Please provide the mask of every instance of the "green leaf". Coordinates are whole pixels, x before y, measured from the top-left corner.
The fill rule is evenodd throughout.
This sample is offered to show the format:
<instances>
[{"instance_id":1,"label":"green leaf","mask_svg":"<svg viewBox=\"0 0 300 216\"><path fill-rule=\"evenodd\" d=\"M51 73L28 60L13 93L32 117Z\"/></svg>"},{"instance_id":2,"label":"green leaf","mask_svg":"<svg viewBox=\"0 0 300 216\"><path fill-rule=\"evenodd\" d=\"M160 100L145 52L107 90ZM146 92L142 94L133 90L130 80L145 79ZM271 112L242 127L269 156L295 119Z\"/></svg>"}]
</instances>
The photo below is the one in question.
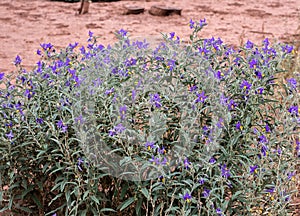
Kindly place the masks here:
<instances>
[{"instance_id":1,"label":"green leaf","mask_svg":"<svg viewBox=\"0 0 300 216\"><path fill-rule=\"evenodd\" d=\"M111 208L104 208L99 211L101 212L117 212L117 211Z\"/></svg>"},{"instance_id":2,"label":"green leaf","mask_svg":"<svg viewBox=\"0 0 300 216\"><path fill-rule=\"evenodd\" d=\"M126 185L122 187L121 196L120 194L120 199L123 199L126 194L128 187L129 187L127 183Z\"/></svg>"},{"instance_id":3,"label":"green leaf","mask_svg":"<svg viewBox=\"0 0 300 216\"><path fill-rule=\"evenodd\" d=\"M94 196L91 196L90 198L99 205L100 204L98 199Z\"/></svg>"},{"instance_id":4,"label":"green leaf","mask_svg":"<svg viewBox=\"0 0 300 216\"><path fill-rule=\"evenodd\" d=\"M88 196L90 191L85 191L85 192L82 199L85 200L87 196Z\"/></svg>"},{"instance_id":5,"label":"green leaf","mask_svg":"<svg viewBox=\"0 0 300 216\"><path fill-rule=\"evenodd\" d=\"M242 193L244 192L242 191L238 191L232 196L231 200L235 200L237 196L241 194Z\"/></svg>"},{"instance_id":6,"label":"green leaf","mask_svg":"<svg viewBox=\"0 0 300 216\"><path fill-rule=\"evenodd\" d=\"M52 203L63 195L63 193L60 193L58 194L52 199L48 205L50 206Z\"/></svg>"},{"instance_id":7,"label":"green leaf","mask_svg":"<svg viewBox=\"0 0 300 216\"><path fill-rule=\"evenodd\" d=\"M24 199L26 195L32 191L33 191L34 186L32 185L29 186L29 187L22 192L21 198Z\"/></svg>"},{"instance_id":8,"label":"green leaf","mask_svg":"<svg viewBox=\"0 0 300 216\"><path fill-rule=\"evenodd\" d=\"M132 197L130 198L125 201L120 205L119 205L117 209L119 209L121 211L125 209L135 201L135 199L136 198Z\"/></svg>"},{"instance_id":9,"label":"green leaf","mask_svg":"<svg viewBox=\"0 0 300 216\"><path fill-rule=\"evenodd\" d=\"M40 199L38 198L36 194L33 194L31 198L32 198L32 199L38 207L40 209L44 208L43 207L43 206Z\"/></svg>"},{"instance_id":10,"label":"green leaf","mask_svg":"<svg viewBox=\"0 0 300 216\"><path fill-rule=\"evenodd\" d=\"M24 207L22 206L17 205L15 206L16 208L28 213L33 213L33 211L27 207Z\"/></svg>"},{"instance_id":11,"label":"green leaf","mask_svg":"<svg viewBox=\"0 0 300 216\"><path fill-rule=\"evenodd\" d=\"M137 216L141 215L141 211L142 207L143 199L139 199L135 208L136 212L136 214Z\"/></svg>"},{"instance_id":12,"label":"green leaf","mask_svg":"<svg viewBox=\"0 0 300 216\"><path fill-rule=\"evenodd\" d=\"M130 157L126 157L128 156L125 157L121 160L120 160L119 164L121 167L128 164L128 162L131 162L132 160L132 158Z\"/></svg>"},{"instance_id":13,"label":"green leaf","mask_svg":"<svg viewBox=\"0 0 300 216\"><path fill-rule=\"evenodd\" d=\"M150 196L148 190L146 188L142 188L141 191L143 194L147 199L148 201L150 198Z\"/></svg>"}]
</instances>

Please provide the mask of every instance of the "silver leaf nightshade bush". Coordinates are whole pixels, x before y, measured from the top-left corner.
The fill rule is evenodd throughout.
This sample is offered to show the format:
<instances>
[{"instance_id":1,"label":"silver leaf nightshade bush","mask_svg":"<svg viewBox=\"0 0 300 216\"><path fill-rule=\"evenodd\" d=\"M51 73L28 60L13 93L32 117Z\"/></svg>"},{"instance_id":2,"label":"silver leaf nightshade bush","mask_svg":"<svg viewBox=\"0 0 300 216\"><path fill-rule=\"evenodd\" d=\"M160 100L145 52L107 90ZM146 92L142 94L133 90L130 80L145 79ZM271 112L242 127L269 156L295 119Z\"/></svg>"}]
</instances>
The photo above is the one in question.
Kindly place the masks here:
<instances>
[{"instance_id":1,"label":"silver leaf nightshade bush","mask_svg":"<svg viewBox=\"0 0 300 216\"><path fill-rule=\"evenodd\" d=\"M283 62L294 56L293 46L285 44L271 44L267 38L260 47L249 41L242 47L235 49L227 45L219 38L201 39L197 34L207 24L205 19L198 22L191 20L189 26L193 30L188 43L184 43L174 32L163 36L162 42L154 48L145 41L131 41L126 31L122 29L117 33L119 40L116 44L105 47L97 43L97 38L89 31L88 47L78 47L78 43L70 44L65 50L57 51L51 43L42 44L37 52L41 59L32 71L23 70L20 55L14 60L18 73L16 81L0 72L0 84L6 85L0 92L0 122L1 126L0 143L0 206L2 211L11 210L16 214L49 215L109 215L119 212L123 215L286 215L291 212L290 203L296 188L296 182L299 148L299 74L286 80L281 80Z\"/></svg>"}]
</instances>

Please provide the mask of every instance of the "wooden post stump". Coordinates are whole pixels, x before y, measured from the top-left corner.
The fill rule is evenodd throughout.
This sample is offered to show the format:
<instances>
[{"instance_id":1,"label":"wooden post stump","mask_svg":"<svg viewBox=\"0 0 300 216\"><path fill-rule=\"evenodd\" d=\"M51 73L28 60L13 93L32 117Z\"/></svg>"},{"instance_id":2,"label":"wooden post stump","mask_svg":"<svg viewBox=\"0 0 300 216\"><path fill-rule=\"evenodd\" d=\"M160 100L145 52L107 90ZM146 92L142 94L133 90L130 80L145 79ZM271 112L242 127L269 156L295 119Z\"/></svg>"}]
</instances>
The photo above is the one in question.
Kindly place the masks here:
<instances>
[{"instance_id":1,"label":"wooden post stump","mask_svg":"<svg viewBox=\"0 0 300 216\"><path fill-rule=\"evenodd\" d=\"M144 8L136 6L129 6L125 5L124 8L124 13L125 15L134 14L139 14L144 12Z\"/></svg>"},{"instance_id":2,"label":"wooden post stump","mask_svg":"<svg viewBox=\"0 0 300 216\"><path fill-rule=\"evenodd\" d=\"M182 9L175 8L163 6L152 6L149 11L150 14L156 16L168 16L174 14L181 15L181 13Z\"/></svg>"},{"instance_id":3,"label":"wooden post stump","mask_svg":"<svg viewBox=\"0 0 300 216\"><path fill-rule=\"evenodd\" d=\"M88 13L89 9L89 7L92 1L90 0L81 0L81 5L79 9L78 8L79 15Z\"/></svg>"}]
</instances>

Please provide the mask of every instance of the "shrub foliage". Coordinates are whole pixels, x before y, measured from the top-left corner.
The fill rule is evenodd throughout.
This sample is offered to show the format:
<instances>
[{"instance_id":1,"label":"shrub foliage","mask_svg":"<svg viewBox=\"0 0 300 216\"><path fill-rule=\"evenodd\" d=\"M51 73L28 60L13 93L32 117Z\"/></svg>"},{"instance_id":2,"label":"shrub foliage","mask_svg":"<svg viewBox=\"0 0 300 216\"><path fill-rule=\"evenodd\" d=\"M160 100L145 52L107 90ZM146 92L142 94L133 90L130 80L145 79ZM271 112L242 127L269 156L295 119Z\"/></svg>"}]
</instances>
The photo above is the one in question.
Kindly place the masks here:
<instances>
[{"instance_id":1,"label":"shrub foliage","mask_svg":"<svg viewBox=\"0 0 300 216\"><path fill-rule=\"evenodd\" d=\"M64 50L57 51L51 43L42 44L37 53L42 58L30 72L23 69L21 59L18 55L14 61L19 75L15 80L0 73L0 83L6 84L0 93L0 131L0 202L1 211L11 210L14 214L49 215L221 215L286 215L290 210L289 205L295 189L296 166L299 149L299 74L285 80L279 79L284 72L283 63L293 57L293 46L278 43L271 45L267 38L258 46L249 41L242 47L235 49L227 45L219 38L199 39L199 32L206 24L205 19L197 23L191 20L190 27L193 31L188 42L183 42L174 32L163 36L163 41L155 47L146 41L131 41L126 31L120 30L117 34L119 41L112 46L105 47L97 43L97 38L89 31L89 46L79 48L77 43L71 44Z\"/></svg>"}]
</instances>

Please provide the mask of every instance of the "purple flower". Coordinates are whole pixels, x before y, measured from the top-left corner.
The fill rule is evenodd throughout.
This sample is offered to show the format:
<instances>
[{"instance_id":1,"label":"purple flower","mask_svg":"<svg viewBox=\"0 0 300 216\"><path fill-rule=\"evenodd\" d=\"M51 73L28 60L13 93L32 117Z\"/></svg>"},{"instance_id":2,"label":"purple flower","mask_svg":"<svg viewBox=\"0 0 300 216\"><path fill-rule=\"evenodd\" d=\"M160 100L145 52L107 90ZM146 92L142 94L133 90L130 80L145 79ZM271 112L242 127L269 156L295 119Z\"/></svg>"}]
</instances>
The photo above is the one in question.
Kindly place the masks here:
<instances>
[{"instance_id":1,"label":"purple flower","mask_svg":"<svg viewBox=\"0 0 300 216\"><path fill-rule=\"evenodd\" d=\"M249 63L250 68L256 68L258 63L257 59L254 58L252 59L251 60Z\"/></svg>"},{"instance_id":2,"label":"purple flower","mask_svg":"<svg viewBox=\"0 0 300 216\"><path fill-rule=\"evenodd\" d=\"M255 75L260 79L262 79L264 75L260 72L262 71L256 70L255 71Z\"/></svg>"},{"instance_id":3,"label":"purple flower","mask_svg":"<svg viewBox=\"0 0 300 216\"><path fill-rule=\"evenodd\" d=\"M289 180L293 179L293 181L295 177L294 177L296 173L296 171L292 171L294 172L289 172L288 175L288 180Z\"/></svg>"},{"instance_id":4,"label":"purple flower","mask_svg":"<svg viewBox=\"0 0 300 216\"><path fill-rule=\"evenodd\" d=\"M267 137L263 135L262 135L260 136L259 137L259 143L267 143L268 141Z\"/></svg>"},{"instance_id":5,"label":"purple flower","mask_svg":"<svg viewBox=\"0 0 300 216\"><path fill-rule=\"evenodd\" d=\"M227 57L232 54L236 52L235 51L234 48L230 47L227 49L226 48L225 54Z\"/></svg>"},{"instance_id":6,"label":"purple flower","mask_svg":"<svg viewBox=\"0 0 300 216\"><path fill-rule=\"evenodd\" d=\"M267 146L263 144L261 148L261 152L263 155L264 156L268 155L267 154L268 147Z\"/></svg>"},{"instance_id":7,"label":"purple flower","mask_svg":"<svg viewBox=\"0 0 300 216\"><path fill-rule=\"evenodd\" d=\"M24 93L24 97L25 96L29 99L33 98L31 97L36 93L28 89L26 89Z\"/></svg>"},{"instance_id":8,"label":"purple flower","mask_svg":"<svg viewBox=\"0 0 300 216\"><path fill-rule=\"evenodd\" d=\"M167 64L170 71L174 71L173 70L176 65L175 64L176 61L171 59L167 62L169 63Z\"/></svg>"},{"instance_id":9,"label":"purple flower","mask_svg":"<svg viewBox=\"0 0 300 216\"><path fill-rule=\"evenodd\" d=\"M270 43L268 38L265 38L263 41L263 44L266 46L264 47L268 47Z\"/></svg>"},{"instance_id":10,"label":"purple flower","mask_svg":"<svg viewBox=\"0 0 300 216\"><path fill-rule=\"evenodd\" d=\"M198 181L200 185L203 185L205 182L206 181L202 178Z\"/></svg>"},{"instance_id":11,"label":"purple flower","mask_svg":"<svg viewBox=\"0 0 300 216\"><path fill-rule=\"evenodd\" d=\"M297 81L293 78L289 78L291 79L287 79L288 84L290 88L290 90L296 90L297 88Z\"/></svg>"},{"instance_id":12,"label":"purple flower","mask_svg":"<svg viewBox=\"0 0 300 216\"><path fill-rule=\"evenodd\" d=\"M114 129L109 130L109 136L113 136L117 134L121 133L126 129L121 123L119 124L113 128Z\"/></svg>"},{"instance_id":13,"label":"purple flower","mask_svg":"<svg viewBox=\"0 0 300 216\"><path fill-rule=\"evenodd\" d=\"M300 151L300 143L299 139L296 139L296 145L295 149L296 151Z\"/></svg>"},{"instance_id":14,"label":"purple flower","mask_svg":"<svg viewBox=\"0 0 300 216\"><path fill-rule=\"evenodd\" d=\"M145 147L149 150L153 149L155 146L154 144L156 143L154 142L147 141L145 145Z\"/></svg>"},{"instance_id":15,"label":"purple flower","mask_svg":"<svg viewBox=\"0 0 300 216\"><path fill-rule=\"evenodd\" d=\"M93 34L93 32L89 30L88 34L90 38L93 37L94 32Z\"/></svg>"},{"instance_id":16,"label":"purple flower","mask_svg":"<svg viewBox=\"0 0 300 216\"><path fill-rule=\"evenodd\" d=\"M164 155L162 154L166 154L167 151L166 150L163 146L162 148L158 148L157 152L159 152L157 153Z\"/></svg>"},{"instance_id":17,"label":"purple flower","mask_svg":"<svg viewBox=\"0 0 300 216\"><path fill-rule=\"evenodd\" d=\"M287 53L291 53L293 50L293 46L291 45L292 46L286 45L284 46L282 46L282 51Z\"/></svg>"},{"instance_id":18,"label":"purple flower","mask_svg":"<svg viewBox=\"0 0 300 216\"><path fill-rule=\"evenodd\" d=\"M190 87L189 90L191 92L195 91L199 88L195 85L194 85Z\"/></svg>"},{"instance_id":19,"label":"purple flower","mask_svg":"<svg viewBox=\"0 0 300 216\"><path fill-rule=\"evenodd\" d=\"M206 126L203 126L202 130L204 131L202 132L206 135L208 135L209 130L208 126L204 125Z\"/></svg>"},{"instance_id":20,"label":"purple flower","mask_svg":"<svg viewBox=\"0 0 300 216\"><path fill-rule=\"evenodd\" d=\"M241 124L239 120L236 125L236 129L239 130L243 130L243 126Z\"/></svg>"},{"instance_id":21,"label":"purple flower","mask_svg":"<svg viewBox=\"0 0 300 216\"><path fill-rule=\"evenodd\" d=\"M42 43L44 44L40 44L40 45L44 50L45 51L49 50L54 46L50 43Z\"/></svg>"},{"instance_id":22,"label":"purple flower","mask_svg":"<svg viewBox=\"0 0 300 216\"><path fill-rule=\"evenodd\" d=\"M210 51L207 49L206 49L205 45L204 47L199 47L198 49L200 54L203 56L207 55Z\"/></svg>"},{"instance_id":23,"label":"purple flower","mask_svg":"<svg viewBox=\"0 0 300 216\"><path fill-rule=\"evenodd\" d=\"M261 94L259 95L263 94L264 89L265 88L261 87L257 89L255 93L257 94Z\"/></svg>"},{"instance_id":24,"label":"purple flower","mask_svg":"<svg viewBox=\"0 0 300 216\"><path fill-rule=\"evenodd\" d=\"M191 202L192 197L190 193L187 192L183 197L184 201L187 201L188 203Z\"/></svg>"},{"instance_id":25,"label":"purple flower","mask_svg":"<svg viewBox=\"0 0 300 216\"><path fill-rule=\"evenodd\" d=\"M236 64L234 65L238 65L239 67L241 59L240 57L236 57L233 62Z\"/></svg>"},{"instance_id":26,"label":"purple flower","mask_svg":"<svg viewBox=\"0 0 300 216\"><path fill-rule=\"evenodd\" d=\"M116 126L115 127L116 132L119 133L123 132L126 128L120 123L121 124L119 124Z\"/></svg>"},{"instance_id":27,"label":"purple flower","mask_svg":"<svg viewBox=\"0 0 300 216\"><path fill-rule=\"evenodd\" d=\"M210 193L210 190L206 188L205 187L202 193L203 197L205 198L209 197Z\"/></svg>"},{"instance_id":28,"label":"purple flower","mask_svg":"<svg viewBox=\"0 0 300 216\"><path fill-rule=\"evenodd\" d=\"M170 35L169 39L172 40L175 36L175 32L170 32L169 35Z\"/></svg>"},{"instance_id":29,"label":"purple flower","mask_svg":"<svg viewBox=\"0 0 300 216\"><path fill-rule=\"evenodd\" d=\"M167 165L168 163L167 159L168 158L164 157L163 161L160 162L160 165Z\"/></svg>"},{"instance_id":30,"label":"purple flower","mask_svg":"<svg viewBox=\"0 0 300 216\"><path fill-rule=\"evenodd\" d=\"M12 140L12 139L14 136L12 132L12 130L10 130L10 131L7 135L6 133L6 137L10 140Z\"/></svg>"},{"instance_id":31,"label":"purple flower","mask_svg":"<svg viewBox=\"0 0 300 216\"><path fill-rule=\"evenodd\" d=\"M83 122L84 124L84 120L82 115L80 115L74 119L76 123L82 124Z\"/></svg>"},{"instance_id":32,"label":"purple flower","mask_svg":"<svg viewBox=\"0 0 300 216\"><path fill-rule=\"evenodd\" d=\"M253 131L254 134L257 134L258 132L257 128L254 128Z\"/></svg>"},{"instance_id":33,"label":"purple flower","mask_svg":"<svg viewBox=\"0 0 300 216\"><path fill-rule=\"evenodd\" d=\"M224 164L220 166L221 172L222 177L223 177L227 178L231 176L230 171L227 167L226 164Z\"/></svg>"},{"instance_id":34,"label":"purple flower","mask_svg":"<svg viewBox=\"0 0 300 216\"><path fill-rule=\"evenodd\" d=\"M280 147L277 148L277 152L280 156L282 153L282 151Z\"/></svg>"},{"instance_id":35,"label":"purple flower","mask_svg":"<svg viewBox=\"0 0 300 216\"><path fill-rule=\"evenodd\" d=\"M220 45L222 45L223 41L219 38L216 40L215 41L213 37L212 40L212 42L211 40L214 50L216 51L220 51Z\"/></svg>"},{"instance_id":36,"label":"purple flower","mask_svg":"<svg viewBox=\"0 0 300 216\"><path fill-rule=\"evenodd\" d=\"M68 47L69 48L72 50L77 47L78 43L79 42L76 42L73 44L70 43Z\"/></svg>"},{"instance_id":37,"label":"purple flower","mask_svg":"<svg viewBox=\"0 0 300 216\"><path fill-rule=\"evenodd\" d=\"M188 161L188 158L185 158L184 161L184 165L185 169L189 169L189 167L191 164L192 163Z\"/></svg>"},{"instance_id":38,"label":"purple flower","mask_svg":"<svg viewBox=\"0 0 300 216\"><path fill-rule=\"evenodd\" d=\"M43 124L44 120L41 118L37 118L36 120L37 124Z\"/></svg>"},{"instance_id":39,"label":"purple flower","mask_svg":"<svg viewBox=\"0 0 300 216\"><path fill-rule=\"evenodd\" d=\"M217 124L215 125L219 128L222 128L224 126L224 122L223 118L220 118Z\"/></svg>"},{"instance_id":40,"label":"purple flower","mask_svg":"<svg viewBox=\"0 0 300 216\"><path fill-rule=\"evenodd\" d=\"M268 123L267 125L266 123L265 127L265 131L268 133L272 132L271 131L271 129Z\"/></svg>"},{"instance_id":41,"label":"purple flower","mask_svg":"<svg viewBox=\"0 0 300 216\"><path fill-rule=\"evenodd\" d=\"M10 123L6 123L5 126L9 128L10 128L14 125L13 124L11 121Z\"/></svg>"},{"instance_id":42,"label":"purple flower","mask_svg":"<svg viewBox=\"0 0 300 216\"><path fill-rule=\"evenodd\" d=\"M118 32L119 35L123 37L125 37L127 35L127 31L123 29L120 29Z\"/></svg>"},{"instance_id":43,"label":"purple flower","mask_svg":"<svg viewBox=\"0 0 300 216\"><path fill-rule=\"evenodd\" d=\"M20 113L22 115L24 115L22 111L22 105L19 101L15 106L16 111Z\"/></svg>"},{"instance_id":44,"label":"purple flower","mask_svg":"<svg viewBox=\"0 0 300 216\"><path fill-rule=\"evenodd\" d=\"M201 28L206 25L207 25L205 17L202 21L200 18L199 27Z\"/></svg>"},{"instance_id":45,"label":"purple flower","mask_svg":"<svg viewBox=\"0 0 300 216\"><path fill-rule=\"evenodd\" d=\"M214 157L211 157L209 161L210 164L214 164L216 161Z\"/></svg>"},{"instance_id":46,"label":"purple flower","mask_svg":"<svg viewBox=\"0 0 300 216\"><path fill-rule=\"evenodd\" d=\"M216 212L218 216L222 216L223 214L222 210L219 208L218 209L217 207Z\"/></svg>"},{"instance_id":47,"label":"purple flower","mask_svg":"<svg viewBox=\"0 0 300 216\"><path fill-rule=\"evenodd\" d=\"M158 93L154 93L156 94L150 94L150 103L154 105L158 108L160 108L162 106L160 102L161 100L161 99Z\"/></svg>"},{"instance_id":48,"label":"purple flower","mask_svg":"<svg viewBox=\"0 0 300 216\"><path fill-rule=\"evenodd\" d=\"M193 29L195 24L195 23L191 18L189 24L190 29Z\"/></svg>"},{"instance_id":49,"label":"purple flower","mask_svg":"<svg viewBox=\"0 0 300 216\"><path fill-rule=\"evenodd\" d=\"M83 46L79 49L81 54L86 54L85 47Z\"/></svg>"},{"instance_id":50,"label":"purple flower","mask_svg":"<svg viewBox=\"0 0 300 216\"><path fill-rule=\"evenodd\" d=\"M199 103L198 102L204 103L206 98L208 97L206 96L204 91L200 94L198 93L196 94L198 98L195 100L195 103Z\"/></svg>"},{"instance_id":51,"label":"purple flower","mask_svg":"<svg viewBox=\"0 0 300 216\"><path fill-rule=\"evenodd\" d=\"M250 41L248 40L245 45L245 48L248 49L252 49L254 44Z\"/></svg>"},{"instance_id":52,"label":"purple flower","mask_svg":"<svg viewBox=\"0 0 300 216\"><path fill-rule=\"evenodd\" d=\"M91 31L89 31L88 34L89 37L87 41L90 42L92 41L93 35L94 33Z\"/></svg>"},{"instance_id":53,"label":"purple flower","mask_svg":"<svg viewBox=\"0 0 300 216\"><path fill-rule=\"evenodd\" d=\"M124 120L126 115L127 108L125 104L124 106L120 107L119 110L121 119Z\"/></svg>"},{"instance_id":54,"label":"purple flower","mask_svg":"<svg viewBox=\"0 0 300 216\"><path fill-rule=\"evenodd\" d=\"M110 129L112 130L109 130L109 136L111 136L111 137L117 134L115 130L114 129Z\"/></svg>"},{"instance_id":55,"label":"purple flower","mask_svg":"<svg viewBox=\"0 0 300 216\"><path fill-rule=\"evenodd\" d=\"M15 65L20 65L22 61L19 55L17 55L14 62Z\"/></svg>"},{"instance_id":56,"label":"purple flower","mask_svg":"<svg viewBox=\"0 0 300 216\"><path fill-rule=\"evenodd\" d=\"M111 95L114 91L114 87L113 87L110 89L105 91L106 96L107 95Z\"/></svg>"},{"instance_id":57,"label":"purple flower","mask_svg":"<svg viewBox=\"0 0 300 216\"><path fill-rule=\"evenodd\" d=\"M250 89L252 85L252 83L251 85L248 81L244 80L243 81L240 86L240 88L247 91L247 90L251 90Z\"/></svg>"},{"instance_id":58,"label":"purple flower","mask_svg":"<svg viewBox=\"0 0 300 216\"><path fill-rule=\"evenodd\" d=\"M285 200L287 203L290 199L290 196L288 194L285 198Z\"/></svg>"},{"instance_id":59,"label":"purple flower","mask_svg":"<svg viewBox=\"0 0 300 216\"><path fill-rule=\"evenodd\" d=\"M145 38L144 41L138 41L138 40L134 42L133 43L132 45L137 47L139 49L147 49L149 45L149 44L146 40Z\"/></svg>"},{"instance_id":60,"label":"purple flower","mask_svg":"<svg viewBox=\"0 0 300 216\"><path fill-rule=\"evenodd\" d=\"M231 99L227 105L229 111L235 108L237 105L234 100Z\"/></svg>"},{"instance_id":61,"label":"purple flower","mask_svg":"<svg viewBox=\"0 0 300 216\"><path fill-rule=\"evenodd\" d=\"M270 187L272 188L266 189L266 192L270 193L274 193L275 191L275 187Z\"/></svg>"},{"instance_id":62,"label":"purple flower","mask_svg":"<svg viewBox=\"0 0 300 216\"><path fill-rule=\"evenodd\" d=\"M258 165L253 165L255 166L250 166L250 173L252 174L257 172Z\"/></svg>"},{"instance_id":63,"label":"purple flower","mask_svg":"<svg viewBox=\"0 0 300 216\"><path fill-rule=\"evenodd\" d=\"M59 120L56 124L58 128L60 128L63 133L65 133L67 130L68 126L66 124L65 126L62 120Z\"/></svg>"},{"instance_id":64,"label":"purple flower","mask_svg":"<svg viewBox=\"0 0 300 216\"><path fill-rule=\"evenodd\" d=\"M298 106L292 106L287 110L293 115L299 116L298 115L298 111L299 113Z\"/></svg>"},{"instance_id":65,"label":"purple flower","mask_svg":"<svg viewBox=\"0 0 300 216\"><path fill-rule=\"evenodd\" d=\"M215 77L220 80L224 77L224 73L219 70L215 73Z\"/></svg>"},{"instance_id":66,"label":"purple flower","mask_svg":"<svg viewBox=\"0 0 300 216\"><path fill-rule=\"evenodd\" d=\"M77 166L80 171L82 171L81 164L85 163L84 162L84 160L82 158L78 158Z\"/></svg>"},{"instance_id":67,"label":"purple flower","mask_svg":"<svg viewBox=\"0 0 300 216\"><path fill-rule=\"evenodd\" d=\"M5 74L4 73L0 73L0 81L4 78Z\"/></svg>"},{"instance_id":68,"label":"purple flower","mask_svg":"<svg viewBox=\"0 0 300 216\"><path fill-rule=\"evenodd\" d=\"M51 76L47 73L43 75L43 79L47 79Z\"/></svg>"},{"instance_id":69,"label":"purple flower","mask_svg":"<svg viewBox=\"0 0 300 216\"><path fill-rule=\"evenodd\" d=\"M132 100L133 101L134 101L136 97L136 90L132 90L132 96L131 94Z\"/></svg>"},{"instance_id":70,"label":"purple flower","mask_svg":"<svg viewBox=\"0 0 300 216\"><path fill-rule=\"evenodd\" d=\"M160 164L160 160L157 156L157 158L153 156L152 157L149 161L153 163L155 165L159 165Z\"/></svg>"},{"instance_id":71,"label":"purple flower","mask_svg":"<svg viewBox=\"0 0 300 216\"><path fill-rule=\"evenodd\" d=\"M42 55L42 53L40 49L37 49L36 52L37 55Z\"/></svg>"}]
</instances>

